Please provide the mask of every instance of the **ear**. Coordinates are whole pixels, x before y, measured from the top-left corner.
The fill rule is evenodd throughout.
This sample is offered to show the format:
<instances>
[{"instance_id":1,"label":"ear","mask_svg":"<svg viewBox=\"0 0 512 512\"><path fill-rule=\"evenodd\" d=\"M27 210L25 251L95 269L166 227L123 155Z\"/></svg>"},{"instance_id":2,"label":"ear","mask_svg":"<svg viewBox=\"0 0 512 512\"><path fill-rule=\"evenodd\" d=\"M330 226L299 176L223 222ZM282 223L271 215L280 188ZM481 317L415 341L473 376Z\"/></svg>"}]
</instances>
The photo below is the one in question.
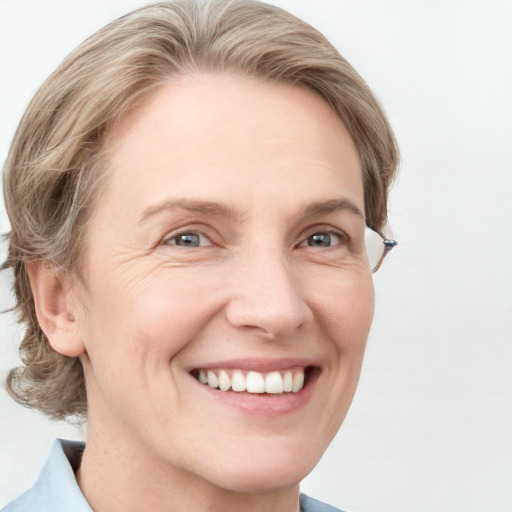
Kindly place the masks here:
<instances>
[{"instance_id":1,"label":"ear","mask_svg":"<svg viewBox=\"0 0 512 512\"><path fill-rule=\"evenodd\" d=\"M70 291L69 280L63 273L48 262L40 261L36 262L28 262L26 266L35 303L36 314L40 326L53 349L60 354L71 357L77 357L85 353L85 347L78 327L76 307L77 302L72 291Z\"/></svg>"}]
</instances>

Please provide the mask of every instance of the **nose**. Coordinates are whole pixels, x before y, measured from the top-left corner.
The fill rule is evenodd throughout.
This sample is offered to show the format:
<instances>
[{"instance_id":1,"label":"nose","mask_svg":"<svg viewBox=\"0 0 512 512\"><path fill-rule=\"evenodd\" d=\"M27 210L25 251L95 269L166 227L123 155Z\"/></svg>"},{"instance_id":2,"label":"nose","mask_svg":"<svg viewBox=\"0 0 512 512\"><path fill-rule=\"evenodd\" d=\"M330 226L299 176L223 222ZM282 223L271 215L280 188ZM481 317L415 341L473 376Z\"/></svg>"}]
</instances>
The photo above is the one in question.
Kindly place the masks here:
<instances>
[{"instance_id":1,"label":"nose","mask_svg":"<svg viewBox=\"0 0 512 512\"><path fill-rule=\"evenodd\" d=\"M231 296L226 308L226 315L229 323L234 327L252 330L256 333L269 339L283 338L292 335L300 328L311 320L313 315L305 299L298 279L284 256L276 251L258 251L242 263L236 271L231 273Z\"/></svg>"}]
</instances>

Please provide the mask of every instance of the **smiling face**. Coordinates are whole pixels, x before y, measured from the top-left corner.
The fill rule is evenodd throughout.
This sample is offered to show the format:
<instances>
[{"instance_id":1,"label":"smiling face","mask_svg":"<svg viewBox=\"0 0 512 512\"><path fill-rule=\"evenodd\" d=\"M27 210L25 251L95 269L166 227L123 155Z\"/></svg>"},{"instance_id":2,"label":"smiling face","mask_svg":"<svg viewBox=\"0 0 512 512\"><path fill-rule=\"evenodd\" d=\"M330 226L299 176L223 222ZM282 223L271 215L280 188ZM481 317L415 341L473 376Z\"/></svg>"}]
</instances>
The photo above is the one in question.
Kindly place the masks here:
<instances>
[{"instance_id":1,"label":"smiling face","mask_svg":"<svg viewBox=\"0 0 512 512\"><path fill-rule=\"evenodd\" d=\"M166 472L188 481L241 492L267 492L294 486L314 467L342 422L354 394L373 313L373 284L364 251L364 204L361 171L357 152L346 129L321 97L299 87L228 75L187 77L163 87L147 105L125 118L106 141L109 175L87 228L82 282L70 292L76 296L74 316L83 349L89 408L89 449L107 439L111 451L130 451L143 481Z\"/></svg>"}]
</instances>

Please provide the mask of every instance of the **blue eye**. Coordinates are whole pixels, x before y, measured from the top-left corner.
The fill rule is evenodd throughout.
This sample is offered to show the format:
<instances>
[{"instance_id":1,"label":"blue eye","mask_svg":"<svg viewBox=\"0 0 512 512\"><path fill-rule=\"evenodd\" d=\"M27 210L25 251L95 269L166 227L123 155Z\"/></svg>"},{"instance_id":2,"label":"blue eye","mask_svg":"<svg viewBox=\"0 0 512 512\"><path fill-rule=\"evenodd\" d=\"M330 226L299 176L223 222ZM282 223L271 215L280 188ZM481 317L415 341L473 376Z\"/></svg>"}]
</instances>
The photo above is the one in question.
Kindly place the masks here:
<instances>
[{"instance_id":1,"label":"blue eye","mask_svg":"<svg viewBox=\"0 0 512 512\"><path fill-rule=\"evenodd\" d=\"M190 248L194 248L206 246L211 245L210 240L205 236L199 233L193 232L187 233L181 233L168 240L166 243L170 245L176 245L181 247Z\"/></svg>"},{"instance_id":2,"label":"blue eye","mask_svg":"<svg viewBox=\"0 0 512 512\"><path fill-rule=\"evenodd\" d=\"M343 241L341 235L337 233L332 231L326 232L316 232L311 235L307 237L301 245L303 246L324 248L329 247L340 245Z\"/></svg>"}]
</instances>

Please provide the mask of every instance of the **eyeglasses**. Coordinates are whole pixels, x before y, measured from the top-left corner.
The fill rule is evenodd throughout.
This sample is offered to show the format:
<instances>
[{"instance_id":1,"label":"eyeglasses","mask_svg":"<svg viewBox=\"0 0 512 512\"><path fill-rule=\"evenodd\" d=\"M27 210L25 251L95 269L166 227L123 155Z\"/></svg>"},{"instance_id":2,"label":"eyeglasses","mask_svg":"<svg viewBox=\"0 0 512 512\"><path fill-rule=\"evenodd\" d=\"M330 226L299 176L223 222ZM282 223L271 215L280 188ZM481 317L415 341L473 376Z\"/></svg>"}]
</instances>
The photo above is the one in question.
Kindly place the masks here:
<instances>
[{"instance_id":1,"label":"eyeglasses","mask_svg":"<svg viewBox=\"0 0 512 512\"><path fill-rule=\"evenodd\" d=\"M372 273L376 273L379 269L385 257L398 243L396 240L386 238L384 234L379 231L366 227L365 232L365 242L368 259Z\"/></svg>"}]
</instances>

